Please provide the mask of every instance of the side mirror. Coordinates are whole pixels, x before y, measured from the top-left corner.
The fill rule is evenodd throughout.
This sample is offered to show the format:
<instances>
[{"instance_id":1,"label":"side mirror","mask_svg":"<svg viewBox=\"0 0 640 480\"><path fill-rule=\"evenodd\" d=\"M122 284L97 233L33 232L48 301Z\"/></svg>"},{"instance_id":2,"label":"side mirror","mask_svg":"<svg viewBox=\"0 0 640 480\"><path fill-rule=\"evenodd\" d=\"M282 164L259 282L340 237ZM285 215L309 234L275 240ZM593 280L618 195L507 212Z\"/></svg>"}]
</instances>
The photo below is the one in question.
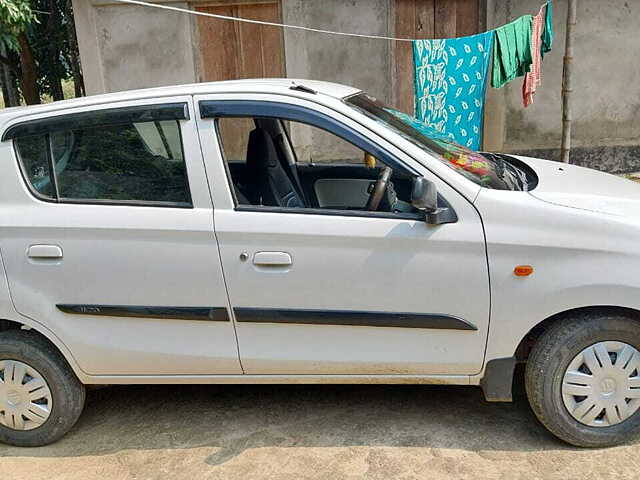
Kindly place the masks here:
<instances>
[{"instance_id":1,"label":"side mirror","mask_svg":"<svg viewBox=\"0 0 640 480\"><path fill-rule=\"evenodd\" d=\"M414 208L425 212L425 219L428 224L437 225L447 223L454 223L458 220L454 210L448 207L438 208L438 197L436 185L432 182L423 177L414 177L413 182L411 196L411 203Z\"/></svg>"},{"instance_id":2,"label":"side mirror","mask_svg":"<svg viewBox=\"0 0 640 480\"><path fill-rule=\"evenodd\" d=\"M411 196L411 203L416 209L427 212L434 212L437 208L437 190L435 184L423 177L414 177L413 182Z\"/></svg>"}]
</instances>

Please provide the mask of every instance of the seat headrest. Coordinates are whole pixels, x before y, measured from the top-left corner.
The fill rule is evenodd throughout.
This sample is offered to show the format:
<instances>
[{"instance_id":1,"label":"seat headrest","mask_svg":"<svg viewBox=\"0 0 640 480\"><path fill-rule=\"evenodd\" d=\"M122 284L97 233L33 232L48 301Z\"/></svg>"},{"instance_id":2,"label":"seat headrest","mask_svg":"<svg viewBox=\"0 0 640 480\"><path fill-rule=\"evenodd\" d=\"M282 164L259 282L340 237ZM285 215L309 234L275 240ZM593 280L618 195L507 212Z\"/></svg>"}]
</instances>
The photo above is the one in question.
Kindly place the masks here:
<instances>
[{"instance_id":1,"label":"seat headrest","mask_svg":"<svg viewBox=\"0 0 640 480\"><path fill-rule=\"evenodd\" d=\"M272 139L268 132L261 128L256 128L250 132L247 150L247 168L252 168L253 165L258 164L263 164L272 167L276 166L278 159L277 153Z\"/></svg>"}]
</instances>

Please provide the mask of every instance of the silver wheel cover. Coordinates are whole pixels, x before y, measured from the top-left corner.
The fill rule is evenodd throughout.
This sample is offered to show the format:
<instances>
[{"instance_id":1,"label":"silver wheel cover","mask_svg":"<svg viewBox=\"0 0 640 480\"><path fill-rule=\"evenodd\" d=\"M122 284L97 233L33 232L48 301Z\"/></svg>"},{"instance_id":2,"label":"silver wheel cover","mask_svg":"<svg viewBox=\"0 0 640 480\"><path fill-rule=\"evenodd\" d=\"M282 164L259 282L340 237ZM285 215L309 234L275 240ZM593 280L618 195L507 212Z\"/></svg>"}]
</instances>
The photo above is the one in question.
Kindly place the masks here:
<instances>
[{"instance_id":1,"label":"silver wheel cover","mask_svg":"<svg viewBox=\"0 0 640 480\"><path fill-rule=\"evenodd\" d=\"M620 423L633 415L640 406L640 352L635 348L623 342L605 341L587 347L572 360L565 371L562 383L562 394L564 405L571 416L582 424L595 427L606 427Z\"/></svg>"},{"instance_id":2,"label":"silver wheel cover","mask_svg":"<svg viewBox=\"0 0 640 480\"><path fill-rule=\"evenodd\" d=\"M44 424L50 415L52 407L52 397L49 387L43 377L37 370L22 362L14 360L0 360L0 424L14 430L32 430Z\"/></svg>"}]
</instances>

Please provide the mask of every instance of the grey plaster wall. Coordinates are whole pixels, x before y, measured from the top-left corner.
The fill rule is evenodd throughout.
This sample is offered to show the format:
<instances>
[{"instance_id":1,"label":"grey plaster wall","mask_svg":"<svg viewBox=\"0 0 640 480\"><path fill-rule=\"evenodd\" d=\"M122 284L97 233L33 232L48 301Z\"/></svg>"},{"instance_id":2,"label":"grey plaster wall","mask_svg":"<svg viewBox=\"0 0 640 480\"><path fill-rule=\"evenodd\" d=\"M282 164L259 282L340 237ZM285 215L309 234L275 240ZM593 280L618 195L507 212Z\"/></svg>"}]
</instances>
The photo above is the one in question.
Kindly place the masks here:
<instances>
[{"instance_id":1,"label":"grey plaster wall","mask_svg":"<svg viewBox=\"0 0 640 480\"><path fill-rule=\"evenodd\" d=\"M387 100L391 97L390 75L390 46L388 41L336 36L292 30L285 30L285 45L287 77L309 78L336 82L355 86L366 90L379 98ZM389 11L389 0L283 0L283 19L285 23L323 28L333 30L376 35L388 35Z\"/></svg>"},{"instance_id":2,"label":"grey plaster wall","mask_svg":"<svg viewBox=\"0 0 640 480\"><path fill-rule=\"evenodd\" d=\"M194 20L185 15L139 6L116 4L109 0L74 0L80 50L88 93L92 94L137 88L195 82L197 78L198 45ZM307 78L331 81L357 86L384 100L390 100L392 92L390 78L390 41L341 37L290 30L284 30L286 74L291 78ZM290 24L312 26L327 29L368 34L389 35L390 0L282 0L283 21ZM292 138L304 154L302 160L339 160L355 156L353 148L319 131L314 131L302 125L292 125ZM200 1L168 3L164 0L154 1L186 8Z\"/></svg>"},{"instance_id":3,"label":"grey plaster wall","mask_svg":"<svg viewBox=\"0 0 640 480\"><path fill-rule=\"evenodd\" d=\"M284 30L287 77L293 78L307 78L342 83L360 88L385 101L390 101L392 92L390 78L390 45L388 41L337 36L291 30ZM288 24L308 26L332 30L375 35L388 35L390 0L283 0L283 21ZM354 151L349 145L300 125L292 125L292 139L304 154L304 161L315 159L324 161L339 160L353 157Z\"/></svg>"},{"instance_id":4,"label":"grey plaster wall","mask_svg":"<svg viewBox=\"0 0 640 480\"><path fill-rule=\"evenodd\" d=\"M614 172L640 170L640 79L640 37L637 33L640 20L640 0L579 0L577 26L575 33L573 111L572 162ZM546 56L543 65L543 82L533 105L526 109L522 108L521 93L522 79L518 79L499 91L490 92L490 101L485 120L492 137L492 147L502 146L505 151L518 152L558 159L561 134L561 86L567 0L555 0L554 5L554 22L555 38L552 52ZM488 0L488 28L498 26L527 13L536 13L542 0Z\"/></svg>"},{"instance_id":5,"label":"grey plaster wall","mask_svg":"<svg viewBox=\"0 0 640 480\"><path fill-rule=\"evenodd\" d=\"M191 28L191 20L185 15L139 6L116 4L98 0L73 0L76 17L82 20L77 25L81 58L87 83L88 94L123 90L194 82L196 80ZM177 2L170 5L186 8L188 4Z\"/></svg>"}]
</instances>

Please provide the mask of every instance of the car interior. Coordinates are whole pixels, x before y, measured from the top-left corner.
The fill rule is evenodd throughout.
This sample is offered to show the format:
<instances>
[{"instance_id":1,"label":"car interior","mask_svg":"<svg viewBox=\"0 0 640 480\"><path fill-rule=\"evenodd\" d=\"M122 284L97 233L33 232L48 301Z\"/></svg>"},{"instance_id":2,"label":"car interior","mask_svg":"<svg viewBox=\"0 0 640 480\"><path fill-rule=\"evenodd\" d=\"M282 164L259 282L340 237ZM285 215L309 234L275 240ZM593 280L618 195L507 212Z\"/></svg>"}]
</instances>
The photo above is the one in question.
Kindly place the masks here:
<instances>
[{"instance_id":1,"label":"car interior","mask_svg":"<svg viewBox=\"0 0 640 480\"><path fill-rule=\"evenodd\" d=\"M398 168L392 169L369 153L358 148L336 135L311 125L274 118L225 117L217 119L217 129L238 206L320 209L419 214L411 204L412 175Z\"/></svg>"}]
</instances>

